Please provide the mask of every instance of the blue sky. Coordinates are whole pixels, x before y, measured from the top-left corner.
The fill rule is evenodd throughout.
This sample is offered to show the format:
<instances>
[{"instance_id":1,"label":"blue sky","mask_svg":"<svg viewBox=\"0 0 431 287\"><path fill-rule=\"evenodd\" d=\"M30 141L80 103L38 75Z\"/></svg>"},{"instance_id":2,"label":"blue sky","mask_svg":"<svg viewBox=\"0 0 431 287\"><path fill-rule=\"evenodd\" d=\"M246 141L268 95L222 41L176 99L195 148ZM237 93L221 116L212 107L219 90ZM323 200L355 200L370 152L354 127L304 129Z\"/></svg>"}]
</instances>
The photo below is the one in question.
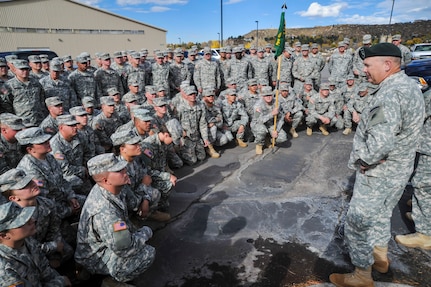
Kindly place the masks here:
<instances>
[{"instance_id":1,"label":"blue sky","mask_svg":"<svg viewBox=\"0 0 431 287\"><path fill-rule=\"evenodd\" d=\"M221 27L220 11L223 6L223 38L234 37L245 34L257 28L261 29L278 28L281 10L281 6L286 2L287 6L286 15L286 28L323 26L337 24L388 24L392 5L394 2L394 11L392 17L392 23L431 19L431 0L425 0L367 0L335 1L329 0L307 1L302 0L290 1L268 0L74 0L91 6L167 30L167 43L179 43L181 37L181 42L206 42L210 40L218 40Z\"/></svg>"}]
</instances>

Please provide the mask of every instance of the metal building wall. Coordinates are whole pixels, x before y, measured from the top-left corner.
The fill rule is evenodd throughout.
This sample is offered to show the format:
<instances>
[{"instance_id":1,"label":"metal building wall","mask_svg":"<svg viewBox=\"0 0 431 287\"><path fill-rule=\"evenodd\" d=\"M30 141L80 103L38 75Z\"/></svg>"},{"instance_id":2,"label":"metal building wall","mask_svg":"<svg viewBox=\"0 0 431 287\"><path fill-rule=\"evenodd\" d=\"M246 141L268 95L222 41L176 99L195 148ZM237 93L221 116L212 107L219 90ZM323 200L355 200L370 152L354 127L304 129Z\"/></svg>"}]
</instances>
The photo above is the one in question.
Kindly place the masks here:
<instances>
[{"instance_id":1,"label":"metal building wall","mask_svg":"<svg viewBox=\"0 0 431 287\"><path fill-rule=\"evenodd\" d=\"M41 48L53 50L60 55L70 54L74 57L83 51L88 51L92 56L96 52L112 52L118 50L139 50L146 47L150 52L155 49L164 49L166 45L166 30L161 29L78 3L68 0L16 0L7 2L0 2L0 51ZM26 28L46 28L50 31L15 32L16 29L5 29L5 27ZM115 34L97 33L98 29L109 30L116 30ZM134 34L129 31L141 31L145 34ZM79 33L83 30L92 30L91 33ZM118 34L120 30L126 30L130 32Z\"/></svg>"}]
</instances>

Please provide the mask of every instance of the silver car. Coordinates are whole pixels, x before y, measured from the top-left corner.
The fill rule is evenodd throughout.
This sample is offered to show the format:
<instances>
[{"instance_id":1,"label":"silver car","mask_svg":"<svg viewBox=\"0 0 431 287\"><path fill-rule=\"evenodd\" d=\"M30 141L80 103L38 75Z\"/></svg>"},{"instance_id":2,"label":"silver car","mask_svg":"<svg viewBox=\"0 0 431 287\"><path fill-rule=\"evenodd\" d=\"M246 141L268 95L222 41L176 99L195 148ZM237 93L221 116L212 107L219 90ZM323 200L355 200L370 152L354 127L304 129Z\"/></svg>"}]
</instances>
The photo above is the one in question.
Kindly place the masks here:
<instances>
[{"instance_id":1,"label":"silver car","mask_svg":"<svg viewBox=\"0 0 431 287\"><path fill-rule=\"evenodd\" d=\"M412 46L411 51L412 56L412 60L423 59L427 58L431 58L431 43L419 43L421 44L416 44Z\"/></svg>"}]
</instances>

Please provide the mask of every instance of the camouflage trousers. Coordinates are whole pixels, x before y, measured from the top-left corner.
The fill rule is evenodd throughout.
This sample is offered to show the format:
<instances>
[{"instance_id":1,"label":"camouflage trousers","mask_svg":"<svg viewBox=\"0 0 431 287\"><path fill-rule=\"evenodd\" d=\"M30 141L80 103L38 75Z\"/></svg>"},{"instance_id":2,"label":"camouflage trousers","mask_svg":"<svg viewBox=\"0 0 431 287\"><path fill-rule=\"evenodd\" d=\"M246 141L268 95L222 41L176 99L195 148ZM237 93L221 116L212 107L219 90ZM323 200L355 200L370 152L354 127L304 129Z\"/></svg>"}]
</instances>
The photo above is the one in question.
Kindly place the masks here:
<instances>
[{"instance_id":1,"label":"camouflage trousers","mask_svg":"<svg viewBox=\"0 0 431 287\"><path fill-rule=\"evenodd\" d=\"M353 123L352 120L352 113L350 111L346 110L345 109L343 116L344 120L344 124L345 128L352 128ZM359 113L358 113L359 115L361 114Z\"/></svg>"},{"instance_id":2,"label":"camouflage trousers","mask_svg":"<svg viewBox=\"0 0 431 287\"><path fill-rule=\"evenodd\" d=\"M220 130L217 126L213 126L210 128L208 128L208 134L210 143L211 143L217 146L222 146L233 140L233 136L231 131L227 130Z\"/></svg>"},{"instance_id":3,"label":"camouflage trousers","mask_svg":"<svg viewBox=\"0 0 431 287\"><path fill-rule=\"evenodd\" d=\"M194 141L187 137L183 139L183 145L180 149L179 154L183 161L185 163L189 165L194 165L198 160L201 161L205 159L206 158L206 154L203 142L201 139L197 140Z\"/></svg>"},{"instance_id":4,"label":"camouflage trousers","mask_svg":"<svg viewBox=\"0 0 431 287\"><path fill-rule=\"evenodd\" d=\"M392 212L402 195L410 174L400 174L390 178L369 176L356 171L356 179L353 192L353 196L351 200L349 209L346 216L345 235L346 241L349 247L351 262L356 266L362 268L366 268L374 264L373 249L376 246L386 247L391 237L390 233Z\"/></svg>"},{"instance_id":5,"label":"camouflage trousers","mask_svg":"<svg viewBox=\"0 0 431 287\"><path fill-rule=\"evenodd\" d=\"M183 162L177 153L176 154L175 148L173 144L170 144L168 147L167 157L168 165L173 168L180 168L183 166Z\"/></svg>"},{"instance_id":6,"label":"camouflage trousers","mask_svg":"<svg viewBox=\"0 0 431 287\"><path fill-rule=\"evenodd\" d=\"M431 156L424 154L418 154L418 164L414 175L412 179L412 184L414 188L412 211L412 216L414 220L415 224L416 231L426 235L431 236L431 168Z\"/></svg>"},{"instance_id":7,"label":"camouflage trousers","mask_svg":"<svg viewBox=\"0 0 431 287\"><path fill-rule=\"evenodd\" d=\"M260 145L264 145L265 143L265 139L267 135L271 135L274 129L274 126L272 125L268 127L264 125L260 124L253 124L252 126L252 130L255 137L255 143ZM282 129L281 128L278 132L278 137L276 138L276 142L277 144L285 142L288 138L286 132Z\"/></svg>"},{"instance_id":8,"label":"camouflage trousers","mask_svg":"<svg viewBox=\"0 0 431 287\"><path fill-rule=\"evenodd\" d=\"M342 129L344 125L344 122L342 117L338 115L339 116L334 116L331 120L329 126L334 126L338 129ZM320 124L322 124L320 120L314 117L315 116L308 115L306 118L306 125L311 128L315 125L319 123Z\"/></svg>"},{"instance_id":9,"label":"camouflage trousers","mask_svg":"<svg viewBox=\"0 0 431 287\"><path fill-rule=\"evenodd\" d=\"M296 129L299 125L300 124L303 117L303 111L297 111L296 113L292 114L291 115L292 120L291 124L292 128L294 128Z\"/></svg>"}]
</instances>

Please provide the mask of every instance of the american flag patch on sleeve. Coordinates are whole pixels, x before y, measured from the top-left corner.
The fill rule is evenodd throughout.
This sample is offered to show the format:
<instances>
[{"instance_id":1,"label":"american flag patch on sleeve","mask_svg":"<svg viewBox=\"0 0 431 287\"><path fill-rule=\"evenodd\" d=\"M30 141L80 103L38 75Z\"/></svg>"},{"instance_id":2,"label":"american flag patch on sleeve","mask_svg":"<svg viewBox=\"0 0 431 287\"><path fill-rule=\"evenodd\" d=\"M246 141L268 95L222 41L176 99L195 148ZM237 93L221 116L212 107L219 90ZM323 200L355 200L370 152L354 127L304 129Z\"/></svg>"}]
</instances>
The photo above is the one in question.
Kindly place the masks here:
<instances>
[{"instance_id":1,"label":"american flag patch on sleeve","mask_svg":"<svg viewBox=\"0 0 431 287\"><path fill-rule=\"evenodd\" d=\"M23 282L19 282L15 283L11 285L7 286L10 287L24 287L25 286Z\"/></svg>"},{"instance_id":2,"label":"american flag patch on sleeve","mask_svg":"<svg viewBox=\"0 0 431 287\"><path fill-rule=\"evenodd\" d=\"M123 221L119 221L113 224L113 228L114 232L122 231L127 229L127 226L125 222Z\"/></svg>"}]
</instances>

